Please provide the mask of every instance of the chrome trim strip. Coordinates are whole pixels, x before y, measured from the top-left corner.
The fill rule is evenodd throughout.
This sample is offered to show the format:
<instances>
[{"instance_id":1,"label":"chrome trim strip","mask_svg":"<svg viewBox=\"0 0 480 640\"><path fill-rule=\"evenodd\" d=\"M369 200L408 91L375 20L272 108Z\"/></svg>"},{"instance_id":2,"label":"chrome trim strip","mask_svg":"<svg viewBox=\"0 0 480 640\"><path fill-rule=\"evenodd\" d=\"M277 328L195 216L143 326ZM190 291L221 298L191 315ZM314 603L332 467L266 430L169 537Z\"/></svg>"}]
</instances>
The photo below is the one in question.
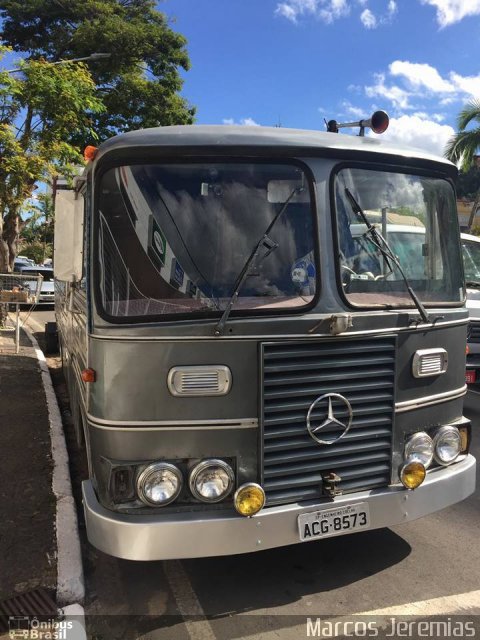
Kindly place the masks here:
<instances>
[{"instance_id":1,"label":"chrome trim strip","mask_svg":"<svg viewBox=\"0 0 480 640\"><path fill-rule=\"evenodd\" d=\"M395 412L400 413L448 401L464 396L467 391L467 385L466 385L454 390L442 393L401 402L395 403Z\"/></svg>"},{"instance_id":2,"label":"chrome trim strip","mask_svg":"<svg viewBox=\"0 0 480 640\"><path fill-rule=\"evenodd\" d=\"M177 420L161 421L152 420L150 421L137 421L133 420L127 421L101 419L90 414L87 414L87 420L93 427L103 429L112 429L121 428L126 431L136 431L140 428L147 430L179 430L183 429L200 430L230 428L244 429L249 428L258 428L258 418L249 418L225 420L199 420L181 421Z\"/></svg>"},{"instance_id":3,"label":"chrome trim strip","mask_svg":"<svg viewBox=\"0 0 480 640\"><path fill-rule=\"evenodd\" d=\"M332 338L331 333L325 333L277 334L251 335L225 335L220 338L211 335L189 336L140 336L124 335L120 336L102 335L91 333L87 336L93 340L105 341L146 342L159 342L163 341L178 342L206 340L214 342L221 340L267 340L290 339L302 339L315 340L319 338ZM384 329L380 329L360 331L349 331L339 335L339 337L345 337L366 335L395 334L405 331L412 331L431 328L435 329L450 326L459 326L469 324L469 317L461 320L453 320L444 322L426 323L404 327L393 327ZM312 315L312 324L317 318Z\"/></svg>"}]
</instances>

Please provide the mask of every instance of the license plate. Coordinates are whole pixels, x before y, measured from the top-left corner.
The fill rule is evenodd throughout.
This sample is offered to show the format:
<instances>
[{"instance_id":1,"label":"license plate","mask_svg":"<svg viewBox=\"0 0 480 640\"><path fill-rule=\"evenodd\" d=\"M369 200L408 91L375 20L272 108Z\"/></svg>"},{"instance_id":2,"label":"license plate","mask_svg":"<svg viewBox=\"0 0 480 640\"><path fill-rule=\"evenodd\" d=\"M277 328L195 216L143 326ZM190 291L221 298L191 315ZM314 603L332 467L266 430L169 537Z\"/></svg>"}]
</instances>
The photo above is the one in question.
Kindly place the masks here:
<instances>
[{"instance_id":1,"label":"license plate","mask_svg":"<svg viewBox=\"0 0 480 640\"><path fill-rule=\"evenodd\" d=\"M476 375L476 371L474 370L467 370L465 379L467 384L471 384L475 383Z\"/></svg>"},{"instance_id":2,"label":"license plate","mask_svg":"<svg viewBox=\"0 0 480 640\"><path fill-rule=\"evenodd\" d=\"M302 514L298 516L299 537L301 541L306 541L334 536L361 530L368 529L370 525L369 507L367 503L360 503L352 505L346 506L320 511Z\"/></svg>"}]
</instances>

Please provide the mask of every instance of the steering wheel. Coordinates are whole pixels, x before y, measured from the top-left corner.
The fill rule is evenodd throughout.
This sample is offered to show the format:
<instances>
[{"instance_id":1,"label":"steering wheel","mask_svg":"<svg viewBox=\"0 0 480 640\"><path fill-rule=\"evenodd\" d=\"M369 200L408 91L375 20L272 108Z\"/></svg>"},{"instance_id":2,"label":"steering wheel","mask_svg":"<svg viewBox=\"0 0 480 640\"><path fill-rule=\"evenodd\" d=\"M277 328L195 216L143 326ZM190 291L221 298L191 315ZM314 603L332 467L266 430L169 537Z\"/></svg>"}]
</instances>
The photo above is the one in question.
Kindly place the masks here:
<instances>
[{"instance_id":1,"label":"steering wheel","mask_svg":"<svg viewBox=\"0 0 480 640\"><path fill-rule=\"evenodd\" d=\"M352 275L356 275L356 272L346 265L345 264L341 264L341 278L342 284L345 288L346 287L350 284L351 278Z\"/></svg>"}]
</instances>

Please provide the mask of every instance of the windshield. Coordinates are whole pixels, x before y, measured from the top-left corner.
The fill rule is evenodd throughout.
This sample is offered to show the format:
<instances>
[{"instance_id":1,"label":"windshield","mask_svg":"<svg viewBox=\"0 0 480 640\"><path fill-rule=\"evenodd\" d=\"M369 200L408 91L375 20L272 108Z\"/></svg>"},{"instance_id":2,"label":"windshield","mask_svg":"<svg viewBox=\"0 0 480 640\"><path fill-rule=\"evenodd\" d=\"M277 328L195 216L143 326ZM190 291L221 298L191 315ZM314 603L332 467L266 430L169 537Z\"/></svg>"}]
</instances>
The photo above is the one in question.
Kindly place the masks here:
<instances>
[{"instance_id":1,"label":"windshield","mask_svg":"<svg viewBox=\"0 0 480 640\"><path fill-rule=\"evenodd\" d=\"M462 238L462 244L464 265L465 279L467 283L476 283L480 284L480 241L469 240Z\"/></svg>"},{"instance_id":2,"label":"windshield","mask_svg":"<svg viewBox=\"0 0 480 640\"><path fill-rule=\"evenodd\" d=\"M419 299L425 304L460 303L463 299L463 282L454 193L450 184L445 180L405 174L361 169L343 169L335 176L335 197L342 289L348 301L353 305L366 306L413 306L400 271L392 261L383 256L366 227L354 212L347 196L348 190L352 193L369 221L387 241Z\"/></svg>"},{"instance_id":3,"label":"windshield","mask_svg":"<svg viewBox=\"0 0 480 640\"><path fill-rule=\"evenodd\" d=\"M248 272L232 311L290 310L305 307L313 301L316 290L313 219L308 180L297 166L256 163L194 163L184 164L124 166L109 170L102 177L98 207L99 241L99 297L105 313L114 317L126 317L189 314L195 313L221 315L235 290L235 284L250 255L274 220L273 228L268 232L268 246L249 267Z\"/></svg>"},{"instance_id":4,"label":"windshield","mask_svg":"<svg viewBox=\"0 0 480 640\"><path fill-rule=\"evenodd\" d=\"M53 269L21 269L21 272L23 275L35 277L39 275L43 276L43 281L45 282L49 281L53 281Z\"/></svg>"}]
</instances>

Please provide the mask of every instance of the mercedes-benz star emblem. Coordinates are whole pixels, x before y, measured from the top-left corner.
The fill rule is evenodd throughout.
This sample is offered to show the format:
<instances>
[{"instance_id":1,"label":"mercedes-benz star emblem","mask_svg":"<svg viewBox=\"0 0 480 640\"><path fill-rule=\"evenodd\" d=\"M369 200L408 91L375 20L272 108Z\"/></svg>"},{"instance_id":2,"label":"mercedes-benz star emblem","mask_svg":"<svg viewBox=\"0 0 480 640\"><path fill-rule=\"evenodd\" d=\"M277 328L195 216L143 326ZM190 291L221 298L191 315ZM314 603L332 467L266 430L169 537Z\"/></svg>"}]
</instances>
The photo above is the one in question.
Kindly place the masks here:
<instances>
[{"instance_id":1,"label":"mercedes-benz star emblem","mask_svg":"<svg viewBox=\"0 0 480 640\"><path fill-rule=\"evenodd\" d=\"M349 401L342 395L335 393L329 393L318 397L310 406L307 415L306 423L309 435L318 443L324 445L329 445L333 444L345 436L348 432L351 426L353 418L353 412ZM313 412L317 405L322 402L326 402L326 418L317 426L312 425L311 418ZM342 433L334 439L326 440L320 438L317 434L323 429L332 426L336 426L343 429ZM344 421L337 419L334 414L333 402L345 404L348 414L348 419Z\"/></svg>"}]
</instances>

